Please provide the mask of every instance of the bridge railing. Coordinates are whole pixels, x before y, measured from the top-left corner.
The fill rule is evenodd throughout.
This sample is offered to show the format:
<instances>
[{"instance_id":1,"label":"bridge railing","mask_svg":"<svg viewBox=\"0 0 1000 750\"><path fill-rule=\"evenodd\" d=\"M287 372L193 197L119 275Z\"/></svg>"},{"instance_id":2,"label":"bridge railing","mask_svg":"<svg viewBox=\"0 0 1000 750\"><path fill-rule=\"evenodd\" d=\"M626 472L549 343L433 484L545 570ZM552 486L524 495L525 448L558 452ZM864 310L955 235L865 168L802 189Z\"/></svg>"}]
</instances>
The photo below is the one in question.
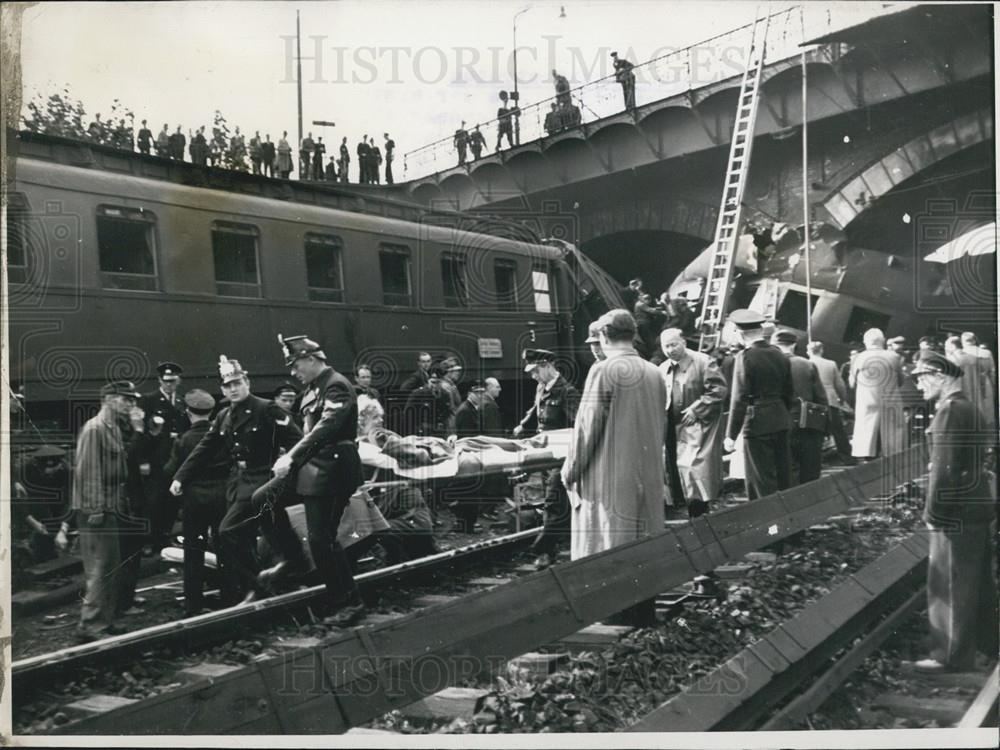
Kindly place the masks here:
<instances>
[{"instance_id":1,"label":"bridge railing","mask_svg":"<svg viewBox=\"0 0 1000 750\"><path fill-rule=\"evenodd\" d=\"M751 23L725 33L668 53L635 66L635 106L639 107L741 75L744 69L752 33ZM884 14L898 12L899 7L882 3L840 3L828 5L808 3L773 13L767 38L766 64L799 56L803 42ZM519 142L523 144L580 124L594 122L625 111L623 87L612 74L571 89L568 95L572 105L547 123L546 117L559 102L557 95L522 107L519 122ZM454 167L459 163L453 134L404 154L404 179L411 180ZM499 121L494 119L479 125L487 143L482 155L492 154L498 141ZM474 162L469 150L466 165ZM508 146L504 136L503 148Z\"/></svg>"}]
</instances>

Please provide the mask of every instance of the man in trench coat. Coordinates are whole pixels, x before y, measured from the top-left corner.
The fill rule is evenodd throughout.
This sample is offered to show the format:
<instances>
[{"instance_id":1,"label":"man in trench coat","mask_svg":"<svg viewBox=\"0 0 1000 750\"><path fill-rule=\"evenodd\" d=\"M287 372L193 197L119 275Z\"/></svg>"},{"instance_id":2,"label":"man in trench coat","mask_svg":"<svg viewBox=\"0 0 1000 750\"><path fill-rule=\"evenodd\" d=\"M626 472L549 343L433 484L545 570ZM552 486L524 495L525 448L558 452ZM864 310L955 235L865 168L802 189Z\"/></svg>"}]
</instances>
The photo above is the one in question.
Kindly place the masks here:
<instances>
[{"instance_id":1,"label":"man in trench coat","mask_svg":"<svg viewBox=\"0 0 1000 750\"><path fill-rule=\"evenodd\" d=\"M895 353L885 350L885 336L880 329L874 328L865 332L863 339L866 349L852 361L848 385L855 390L855 421L852 442L852 456L856 458L873 458L879 455L888 456L900 451L905 447L905 419L899 389L902 379L901 361Z\"/></svg>"},{"instance_id":2,"label":"man in trench coat","mask_svg":"<svg viewBox=\"0 0 1000 750\"><path fill-rule=\"evenodd\" d=\"M599 321L600 342L607 359L594 364L589 371L561 476L569 495L571 507L571 557L575 560L663 530L664 524L662 470L663 416L666 406L666 390L659 370L639 356L632 345L636 327L633 316L622 308L606 313ZM634 616L633 624L649 624L655 613L652 599L635 603L626 616Z\"/></svg>"},{"instance_id":3,"label":"man in trench coat","mask_svg":"<svg viewBox=\"0 0 1000 750\"><path fill-rule=\"evenodd\" d=\"M728 393L728 387L714 358L704 353L688 350L682 330L669 327L660 333L661 348L668 359L659 365L666 385L665 454L669 490L675 506L687 505L689 517L695 518L709 511L709 502L719 499L722 485L722 405Z\"/></svg>"}]
</instances>

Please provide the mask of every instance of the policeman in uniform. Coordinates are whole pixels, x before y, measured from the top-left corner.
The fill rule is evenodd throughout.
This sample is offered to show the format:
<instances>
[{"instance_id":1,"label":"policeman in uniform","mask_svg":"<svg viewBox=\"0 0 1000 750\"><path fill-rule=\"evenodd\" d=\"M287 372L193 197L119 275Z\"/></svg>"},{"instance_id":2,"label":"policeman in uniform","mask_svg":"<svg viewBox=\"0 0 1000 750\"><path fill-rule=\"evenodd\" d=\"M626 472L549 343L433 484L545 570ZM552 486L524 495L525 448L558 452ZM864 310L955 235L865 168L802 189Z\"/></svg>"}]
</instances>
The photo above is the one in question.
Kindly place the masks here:
<instances>
[{"instance_id":1,"label":"policeman in uniform","mask_svg":"<svg viewBox=\"0 0 1000 750\"><path fill-rule=\"evenodd\" d=\"M272 401L251 394L249 377L238 361L221 356L219 364L222 391L230 405L219 412L204 436L175 473L170 489L171 494L179 497L185 492L184 485L194 479L204 477L221 447L228 453L230 470L226 488L227 511L220 525L220 556L223 578L223 601L227 604L252 601L260 596L257 584L257 567L254 554L258 521L250 500L254 491L269 480L272 466L282 449L290 449L303 434L288 414Z\"/></svg>"},{"instance_id":2,"label":"policeman in uniform","mask_svg":"<svg viewBox=\"0 0 1000 750\"><path fill-rule=\"evenodd\" d=\"M154 552L161 548L177 517L180 505L166 492L169 478L165 475L164 468L170 456L174 441L191 426L178 391L183 373L182 367L175 362L165 361L157 365L159 390L142 396L138 404L144 413L144 436L140 443L136 456L142 489L143 506L138 512L150 522L149 542Z\"/></svg>"},{"instance_id":3,"label":"policeman in uniform","mask_svg":"<svg viewBox=\"0 0 1000 750\"><path fill-rule=\"evenodd\" d=\"M355 390L347 378L332 368L319 344L303 335L286 338L279 336L287 367L292 367L292 374L307 386L300 407L304 425L304 436L275 462L273 468L274 479L254 494L254 505L264 510L263 517L267 519L269 505L271 517L263 522L263 529L272 547L282 553L284 560L261 573L260 582L266 585L294 569L305 567L304 551L290 524L285 507L300 500L305 507L310 553L323 580L330 603L337 612L326 622L343 628L363 616L364 604L352 575L348 557L337 539L338 528L351 497L363 481L362 466L356 443L358 412Z\"/></svg>"},{"instance_id":4,"label":"policeman in uniform","mask_svg":"<svg viewBox=\"0 0 1000 750\"><path fill-rule=\"evenodd\" d=\"M743 433L747 491L750 501L790 487L790 462L789 431L791 426L790 411L794 402L790 361L779 349L770 345L764 336L765 317L751 310L734 310L728 318L739 330L747 347L736 355L733 367L730 408L724 449L732 451L738 434Z\"/></svg>"},{"instance_id":5,"label":"policeman in uniform","mask_svg":"<svg viewBox=\"0 0 1000 750\"><path fill-rule=\"evenodd\" d=\"M544 349L527 349L523 351L524 368L538 383L533 406L512 432L516 438L527 432L553 430L573 427L580 401L580 393L556 370L554 353ZM543 528L533 543L532 550L537 556L534 564L540 569L554 564L556 549L560 540L568 537L570 529L569 500L558 469L552 469L545 474L545 518Z\"/></svg>"}]
</instances>

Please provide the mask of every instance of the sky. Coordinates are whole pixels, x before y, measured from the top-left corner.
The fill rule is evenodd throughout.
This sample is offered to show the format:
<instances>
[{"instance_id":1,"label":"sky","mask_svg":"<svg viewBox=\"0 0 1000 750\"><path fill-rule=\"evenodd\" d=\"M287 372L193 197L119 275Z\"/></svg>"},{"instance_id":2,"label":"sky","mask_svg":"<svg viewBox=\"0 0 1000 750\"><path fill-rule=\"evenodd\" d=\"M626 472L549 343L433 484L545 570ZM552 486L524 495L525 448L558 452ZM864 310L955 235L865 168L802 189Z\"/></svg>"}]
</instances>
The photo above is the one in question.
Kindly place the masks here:
<instances>
[{"instance_id":1,"label":"sky","mask_svg":"<svg viewBox=\"0 0 1000 750\"><path fill-rule=\"evenodd\" d=\"M556 68L576 86L613 72L609 54L613 49L636 63L723 33L753 20L757 3L666 2L654 0L567 2L478 1L412 2L384 0L336 2L279 2L41 3L23 12L21 50L24 101L68 88L71 96L82 101L89 115L99 112L106 118L116 97L157 133L164 123L189 129L211 124L214 110L221 110L230 125L277 139L287 129L291 143L297 134L295 43L296 10L301 12L304 130L335 145L345 135L352 147L364 133L379 138L387 131L397 143L397 156L454 132L460 121L485 122L495 116L500 89L512 89L512 20L523 9L517 20L518 76L522 105L553 96L551 69ZM859 3L848 11L859 20L880 4ZM813 3L812 15L822 15L827 4ZM310 125L313 120L334 121L333 128ZM718 50L707 47L707 57L718 58ZM774 11L792 4L772 3ZM788 30L774 29L775 39Z\"/></svg>"}]
</instances>

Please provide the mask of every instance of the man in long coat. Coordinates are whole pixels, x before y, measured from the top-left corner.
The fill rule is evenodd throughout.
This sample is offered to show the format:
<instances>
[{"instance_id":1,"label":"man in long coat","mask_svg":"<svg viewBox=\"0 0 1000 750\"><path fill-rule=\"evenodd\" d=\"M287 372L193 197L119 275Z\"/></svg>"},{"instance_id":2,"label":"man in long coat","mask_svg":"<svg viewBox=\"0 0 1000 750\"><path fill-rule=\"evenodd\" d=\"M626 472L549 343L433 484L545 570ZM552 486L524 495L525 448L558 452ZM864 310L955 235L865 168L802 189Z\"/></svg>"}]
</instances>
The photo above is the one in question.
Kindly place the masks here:
<instances>
[{"instance_id":1,"label":"man in long coat","mask_svg":"<svg viewBox=\"0 0 1000 750\"><path fill-rule=\"evenodd\" d=\"M979 428L978 408L962 393L962 372L960 367L936 351L924 351L913 374L925 398L936 403L936 412L929 429L930 465L923 518L930 532L927 582L928 610L932 648L930 658L915 662L919 671L967 671L975 668L977 648L994 659L997 651L997 586L994 574L995 501L988 475L984 470L984 459L993 436Z\"/></svg>"},{"instance_id":2,"label":"man in long coat","mask_svg":"<svg viewBox=\"0 0 1000 750\"><path fill-rule=\"evenodd\" d=\"M602 316L599 334L606 360L594 364L589 372L574 425L568 454L561 473L562 480L570 493L571 511L571 556L578 559L662 530L664 521L661 459L663 447L662 416L666 407L666 390L659 369L640 358L632 345L635 328L634 318L626 310L614 310Z\"/></svg>"},{"instance_id":3,"label":"man in long coat","mask_svg":"<svg viewBox=\"0 0 1000 750\"><path fill-rule=\"evenodd\" d=\"M822 451L827 423L824 418L822 428L802 427L800 418L804 402L828 407L829 403L816 366L809 360L794 353L798 338L794 331L782 330L772 335L772 341L789 359L795 402L791 410L790 451L793 462L793 484L803 484L820 478Z\"/></svg>"},{"instance_id":4,"label":"man in long coat","mask_svg":"<svg viewBox=\"0 0 1000 750\"><path fill-rule=\"evenodd\" d=\"M571 507L571 557L575 560L663 530L664 522L662 471L663 433L663 415L666 408L666 390L659 369L641 358L632 346L636 325L633 316L622 308L607 313L600 319L599 338L607 359L595 363L589 371L561 476L569 495ZM622 624L650 625L655 622L654 600L644 600L620 613Z\"/></svg>"},{"instance_id":5,"label":"man in long coat","mask_svg":"<svg viewBox=\"0 0 1000 750\"><path fill-rule=\"evenodd\" d=\"M666 385L665 456L669 480L668 487L675 506L686 504L690 518L696 517L708 512L710 501L719 499L722 485L722 433L721 429L722 405L729 390L714 358L704 353L688 350L681 329L669 327L660 334L661 347L667 358L659 367Z\"/></svg>"},{"instance_id":6,"label":"man in long coat","mask_svg":"<svg viewBox=\"0 0 1000 750\"><path fill-rule=\"evenodd\" d=\"M899 394L899 386L902 380L901 361L897 354L885 350L885 337L880 329L873 328L865 332L863 339L866 349L855 358L851 365L849 384L855 391L855 420L852 444L852 456L856 458L872 458L879 455L889 456L904 448L905 420L902 401Z\"/></svg>"}]
</instances>

